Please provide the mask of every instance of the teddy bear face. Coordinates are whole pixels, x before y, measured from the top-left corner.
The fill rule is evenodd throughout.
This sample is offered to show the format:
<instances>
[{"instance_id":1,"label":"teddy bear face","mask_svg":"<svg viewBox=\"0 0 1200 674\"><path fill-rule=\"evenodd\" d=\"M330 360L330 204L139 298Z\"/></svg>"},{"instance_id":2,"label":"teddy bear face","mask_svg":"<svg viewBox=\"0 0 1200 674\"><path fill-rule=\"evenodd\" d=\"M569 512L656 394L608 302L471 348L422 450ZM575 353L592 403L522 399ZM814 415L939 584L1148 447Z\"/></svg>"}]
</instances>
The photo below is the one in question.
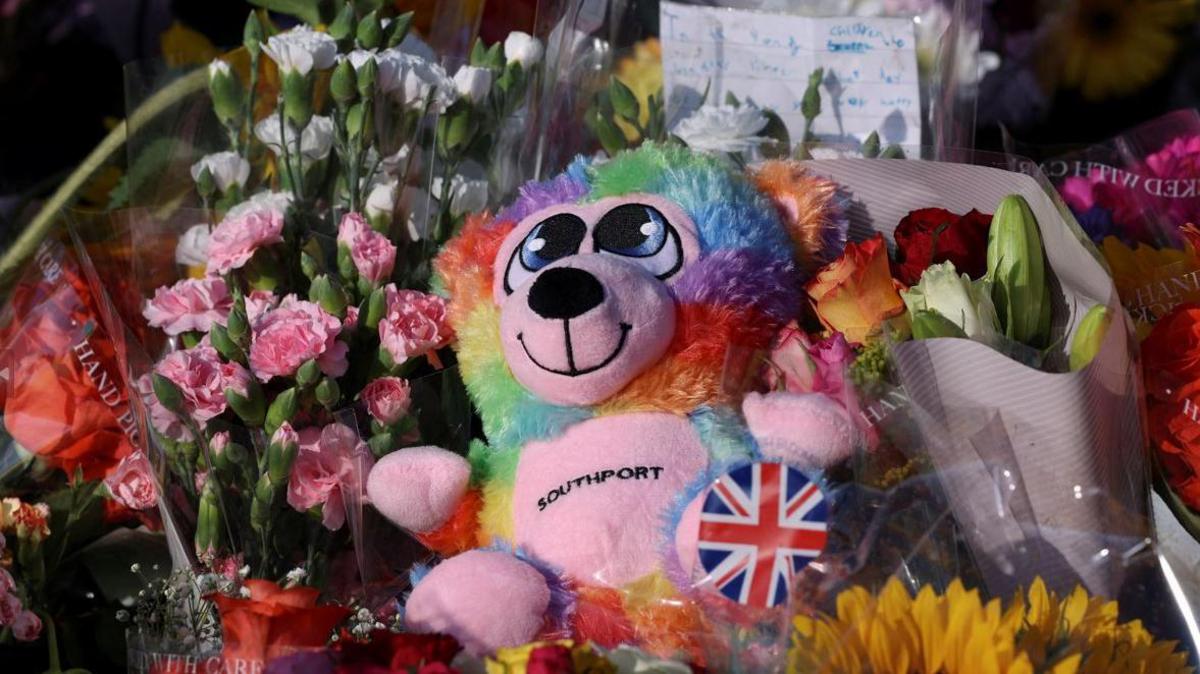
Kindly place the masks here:
<instances>
[{"instance_id":1,"label":"teddy bear face","mask_svg":"<svg viewBox=\"0 0 1200 674\"><path fill-rule=\"evenodd\" d=\"M696 226L677 203L653 194L630 194L582 204L562 204L539 210L524 218L504 240L493 266L493 299L501 311L500 334L506 360L520 384L548 402L567 405L591 405L610 397L664 355L675 335L676 313L671 287L701 256Z\"/></svg>"}]
</instances>

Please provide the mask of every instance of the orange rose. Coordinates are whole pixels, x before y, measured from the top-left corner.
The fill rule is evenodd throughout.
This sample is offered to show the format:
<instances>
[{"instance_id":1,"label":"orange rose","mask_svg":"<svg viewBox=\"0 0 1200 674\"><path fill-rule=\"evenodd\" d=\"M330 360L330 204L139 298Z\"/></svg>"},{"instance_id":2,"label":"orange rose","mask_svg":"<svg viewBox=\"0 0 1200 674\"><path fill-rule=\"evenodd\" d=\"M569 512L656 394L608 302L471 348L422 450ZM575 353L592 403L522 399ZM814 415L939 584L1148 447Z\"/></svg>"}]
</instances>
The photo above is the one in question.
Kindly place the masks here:
<instances>
[{"instance_id":1,"label":"orange rose","mask_svg":"<svg viewBox=\"0 0 1200 674\"><path fill-rule=\"evenodd\" d=\"M223 635L223 656L227 663L264 663L272 659L302 650L319 649L325 646L334 628L350 615L351 610L340 606L316 606L319 593L316 589L304 587L282 589L275 583L263 580L246 580L245 585L250 591L250 598L244 599L218 595L211 597L219 609Z\"/></svg>"},{"instance_id":2,"label":"orange rose","mask_svg":"<svg viewBox=\"0 0 1200 674\"><path fill-rule=\"evenodd\" d=\"M868 336L877 331L885 320L902 313L905 307L890 273L886 246L881 234L861 243L849 243L841 257L821 269L807 285L806 289L823 324L829 329L841 332L849 342L863 342Z\"/></svg>"}]
</instances>

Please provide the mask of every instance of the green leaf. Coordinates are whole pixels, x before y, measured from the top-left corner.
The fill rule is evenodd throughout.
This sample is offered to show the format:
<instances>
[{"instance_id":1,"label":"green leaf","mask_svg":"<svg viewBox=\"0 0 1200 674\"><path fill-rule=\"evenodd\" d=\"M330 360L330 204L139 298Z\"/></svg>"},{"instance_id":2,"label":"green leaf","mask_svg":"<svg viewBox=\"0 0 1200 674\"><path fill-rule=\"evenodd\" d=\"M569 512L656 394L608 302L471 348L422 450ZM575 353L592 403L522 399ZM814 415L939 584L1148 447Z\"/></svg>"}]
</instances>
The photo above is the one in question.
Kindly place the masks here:
<instances>
[{"instance_id":1,"label":"green leaf","mask_svg":"<svg viewBox=\"0 0 1200 674\"><path fill-rule=\"evenodd\" d=\"M587 123L607 153L612 157L626 147L626 141L624 135L620 130L609 118L598 113L587 118Z\"/></svg>"},{"instance_id":2,"label":"green leaf","mask_svg":"<svg viewBox=\"0 0 1200 674\"><path fill-rule=\"evenodd\" d=\"M905 159L906 156L902 148L898 145L888 145L880 154L879 157L886 159Z\"/></svg>"},{"instance_id":3,"label":"green leaf","mask_svg":"<svg viewBox=\"0 0 1200 674\"><path fill-rule=\"evenodd\" d=\"M880 152L880 140L877 132L872 131L870 135L864 140L861 149L863 157L868 158L874 158L878 156Z\"/></svg>"},{"instance_id":4,"label":"green leaf","mask_svg":"<svg viewBox=\"0 0 1200 674\"><path fill-rule=\"evenodd\" d=\"M353 4L356 10L360 14L366 14L372 12L377 12L382 9L385 3L384 0L353 0Z\"/></svg>"},{"instance_id":5,"label":"green leaf","mask_svg":"<svg viewBox=\"0 0 1200 674\"><path fill-rule=\"evenodd\" d=\"M632 122L636 122L639 118L640 108L637 98L630 88L615 77L610 77L609 95L614 111L622 117Z\"/></svg>"},{"instance_id":6,"label":"green leaf","mask_svg":"<svg viewBox=\"0 0 1200 674\"><path fill-rule=\"evenodd\" d=\"M327 23L333 19L332 6L327 0L249 0L250 4L275 12L291 16L311 25Z\"/></svg>"},{"instance_id":7,"label":"green leaf","mask_svg":"<svg viewBox=\"0 0 1200 674\"><path fill-rule=\"evenodd\" d=\"M502 42L497 42L488 49L484 65L491 68L500 69L504 68L505 64L505 60Z\"/></svg>"},{"instance_id":8,"label":"green leaf","mask_svg":"<svg viewBox=\"0 0 1200 674\"><path fill-rule=\"evenodd\" d=\"M763 114L768 120L767 124L759 134L772 139L775 143L766 143L761 146L763 156L768 159L785 158L791 153L790 138L785 122L773 110L763 109Z\"/></svg>"},{"instance_id":9,"label":"green leaf","mask_svg":"<svg viewBox=\"0 0 1200 674\"><path fill-rule=\"evenodd\" d=\"M740 103L737 97L731 92L727 92L725 100L726 105L729 105L735 107L739 107Z\"/></svg>"},{"instance_id":10,"label":"green leaf","mask_svg":"<svg viewBox=\"0 0 1200 674\"><path fill-rule=\"evenodd\" d=\"M356 37L360 47L370 50L376 49L381 43L383 39L382 27L378 16L376 12L372 11L362 18L358 25L357 30Z\"/></svg>"},{"instance_id":11,"label":"green leaf","mask_svg":"<svg viewBox=\"0 0 1200 674\"><path fill-rule=\"evenodd\" d=\"M410 11L402 14L394 18L388 27L388 33L385 47L390 48L399 45L405 38L410 30L414 12Z\"/></svg>"},{"instance_id":12,"label":"green leaf","mask_svg":"<svg viewBox=\"0 0 1200 674\"><path fill-rule=\"evenodd\" d=\"M355 28L355 24L356 14L354 8L351 4L347 3L342 8L335 19L328 27L328 34L336 40L340 42L345 40L351 36Z\"/></svg>"},{"instance_id":13,"label":"green leaf","mask_svg":"<svg viewBox=\"0 0 1200 674\"><path fill-rule=\"evenodd\" d=\"M469 57L469 65L476 66L483 66L487 56L487 50L481 38L476 38Z\"/></svg>"}]
</instances>

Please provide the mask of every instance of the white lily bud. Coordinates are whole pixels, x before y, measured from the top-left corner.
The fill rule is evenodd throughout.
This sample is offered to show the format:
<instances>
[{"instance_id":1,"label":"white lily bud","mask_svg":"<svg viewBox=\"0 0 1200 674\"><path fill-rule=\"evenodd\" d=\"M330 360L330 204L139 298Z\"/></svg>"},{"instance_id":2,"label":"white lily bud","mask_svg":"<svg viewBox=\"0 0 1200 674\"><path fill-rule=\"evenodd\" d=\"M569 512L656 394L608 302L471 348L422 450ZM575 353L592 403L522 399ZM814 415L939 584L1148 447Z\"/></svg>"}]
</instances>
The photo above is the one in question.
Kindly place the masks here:
<instances>
[{"instance_id":1,"label":"white lily bud","mask_svg":"<svg viewBox=\"0 0 1200 674\"><path fill-rule=\"evenodd\" d=\"M519 63L523 69L528 69L540 62L544 51L542 43L536 38L527 33L519 31L514 31L507 36L504 43L504 52L506 61Z\"/></svg>"},{"instance_id":2,"label":"white lily bud","mask_svg":"<svg viewBox=\"0 0 1200 674\"><path fill-rule=\"evenodd\" d=\"M454 85L460 97L476 105L484 100L491 88L492 82L492 72L486 68L464 65L456 73L454 77Z\"/></svg>"}]
</instances>

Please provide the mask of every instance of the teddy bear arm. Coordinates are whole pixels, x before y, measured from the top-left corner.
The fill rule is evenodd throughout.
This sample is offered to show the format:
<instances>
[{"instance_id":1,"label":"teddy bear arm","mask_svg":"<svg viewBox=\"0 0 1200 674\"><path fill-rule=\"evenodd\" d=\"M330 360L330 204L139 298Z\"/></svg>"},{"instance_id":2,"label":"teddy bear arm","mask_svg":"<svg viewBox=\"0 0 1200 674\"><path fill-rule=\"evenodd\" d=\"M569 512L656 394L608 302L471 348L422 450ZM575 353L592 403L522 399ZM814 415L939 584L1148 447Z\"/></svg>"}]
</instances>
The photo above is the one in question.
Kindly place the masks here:
<instances>
[{"instance_id":1,"label":"teddy bear arm","mask_svg":"<svg viewBox=\"0 0 1200 674\"><path fill-rule=\"evenodd\" d=\"M464 521L470 521L469 512L460 514L464 501L468 500L471 469L466 459L459 455L437 447L426 446L402 449L391 453L379 460L368 475L367 494L375 508L397 526L417 534L436 534L445 527L460 533L448 538L459 538ZM433 539L440 541L444 538L435 535Z\"/></svg>"},{"instance_id":2,"label":"teddy bear arm","mask_svg":"<svg viewBox=\"0 0 1200 674\"><path fill-rule=\"evenodd\" d=\"M763 458L781 460L801 468L825 469L850 457L856 445L854 424L845 408L834 399L823 393L770 392L765 394L753 393L747 395L742 407L749 431L757 443Z\"/></svg>"}]
</instances>

